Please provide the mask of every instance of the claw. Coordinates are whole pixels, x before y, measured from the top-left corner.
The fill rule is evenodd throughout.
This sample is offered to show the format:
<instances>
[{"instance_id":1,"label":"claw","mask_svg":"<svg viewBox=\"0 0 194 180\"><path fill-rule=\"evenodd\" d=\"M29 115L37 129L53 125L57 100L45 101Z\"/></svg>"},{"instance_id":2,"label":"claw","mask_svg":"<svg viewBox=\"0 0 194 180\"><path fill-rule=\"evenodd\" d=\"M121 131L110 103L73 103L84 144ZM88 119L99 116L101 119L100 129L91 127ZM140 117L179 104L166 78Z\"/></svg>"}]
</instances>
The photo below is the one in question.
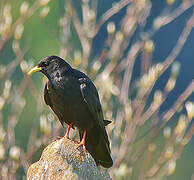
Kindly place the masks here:
<instances>
[{"instance_id":1,"label":"claw","mask_svg":"<svg viewBox=\"0 0 194 180\"><path fill-rule=\"evenodd\" d=\"M57 136L57 140L59 140L64 137L60 136Z\"/></svg>"},{"instance_id":2,"label":"claw","mask_svg":"<svg viewBox=\"0 0 194 180\"><path fill-rule=\"evenodd\" d=\"M86 135L86 131L84 131L83 137L80 143L79 143L77 148L78 148L82 146L86 147L85 146L85 143L86 139L85 141Z\"/></svg>"}]
</instances>

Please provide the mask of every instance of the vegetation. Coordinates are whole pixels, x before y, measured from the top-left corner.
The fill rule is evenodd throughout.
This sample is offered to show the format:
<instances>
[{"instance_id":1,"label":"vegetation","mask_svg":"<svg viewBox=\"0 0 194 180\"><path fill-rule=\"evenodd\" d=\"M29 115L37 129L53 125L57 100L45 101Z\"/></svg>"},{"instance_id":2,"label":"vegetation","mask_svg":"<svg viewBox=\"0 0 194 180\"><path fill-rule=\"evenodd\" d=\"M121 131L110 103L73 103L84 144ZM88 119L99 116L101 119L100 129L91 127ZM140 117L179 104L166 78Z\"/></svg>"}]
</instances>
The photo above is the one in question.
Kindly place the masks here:
<instances>
[{"instance_id":1,"label":"vegetation","mask_svg":"<svg viewBox=\"0 0 194 180\"><path fill-rule=\"evenodd\" d=\"M98 89L103 107L105 118L113 121L107 128L111 142L112 156L114 160L114 164L110 171L112 179L162 179L166 177L170 179L184 179L192 177L184 169L189 169L186 164L179 168L179 174L176 170L177 165L187 161L179 160L185 149L190 144L194 131L192 121L194 114L194 103L190 97L194 90L194 80L190 81L188 86L172 104L166 103L167 98L172 95L179 74L180 64L176 60L189 37L194 25L194 14L190 13L194 3L193 0L181 1L167 0L165 6L157 16L153 17L152 1L146 0L94 1L85 0L79 1L53 1L45 0L25 1L21 0L15 1L1 0L0 5L0 137L0 179L18 179L25 178L27 170L30 164L38 159L43 148L55 139L59 135L64 134L64 130L55 116L45 104L43 100L43 89L46 79L36 75L32 79L26 75L28 70L42 58L49 55L58 55L65 59L73 66L87 73L94 81ZM185 19L178 39L166 58L157 60L153 59L157 45L155 35L160 36L161 29L176 21L186 11L189 15ZM75 130L71 135L72 138L78 138Z\"/></svg>"}]
</instances>

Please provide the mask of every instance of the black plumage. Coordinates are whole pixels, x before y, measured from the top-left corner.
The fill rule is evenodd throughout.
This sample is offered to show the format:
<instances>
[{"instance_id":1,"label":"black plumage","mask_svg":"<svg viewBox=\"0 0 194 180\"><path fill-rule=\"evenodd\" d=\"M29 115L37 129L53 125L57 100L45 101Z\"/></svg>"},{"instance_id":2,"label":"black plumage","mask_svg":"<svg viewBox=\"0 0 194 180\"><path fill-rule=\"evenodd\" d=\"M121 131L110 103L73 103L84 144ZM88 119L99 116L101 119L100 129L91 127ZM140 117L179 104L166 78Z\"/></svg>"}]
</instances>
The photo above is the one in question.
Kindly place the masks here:
<instances>
[{"instance_id":1,"label":"black plumage","mask_svg":"<svg viewBox=\"0 0 194 180\"><path fill-rule=\"evenodd\" d=\"M66 123L73 126L78 128L80 139L84 138L84 131L86 134L84 143L87 150L92 156L97 164L107 168L111 167L113 163L112 159L110 155L110 149L108 137L105 126L111 122L104 119L101 105L99 97L97 90L95 86L88 76L82 72L77 70L73 68L64 60L57 56L50 56L45 58L34 68L28 73L31 74L37 71L41 72L49 79L45 86L44 95L45 103L50 106L55 113L63 126L65 122Z\"/></svg>"}]
</instances>

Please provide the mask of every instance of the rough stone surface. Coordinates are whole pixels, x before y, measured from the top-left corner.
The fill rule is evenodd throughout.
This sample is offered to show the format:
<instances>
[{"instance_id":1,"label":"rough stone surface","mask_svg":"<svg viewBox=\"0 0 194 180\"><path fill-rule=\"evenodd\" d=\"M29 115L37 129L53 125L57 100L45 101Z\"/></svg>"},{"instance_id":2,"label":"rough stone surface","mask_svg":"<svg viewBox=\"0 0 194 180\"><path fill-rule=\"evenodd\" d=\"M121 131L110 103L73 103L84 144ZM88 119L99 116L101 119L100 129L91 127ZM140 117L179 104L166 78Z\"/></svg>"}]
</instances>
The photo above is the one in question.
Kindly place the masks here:
<instances>
[{"instance_id":1,"label":"rough stone surface","mask_svg":"<svg viewBox=\"0 0 194 180\"><path fill-rule=\"evenodd\" d=\"M28 180L84 180L109 180L111 179L107 171L103 170L98 167L97 167L95 162L89 153L85 151L82 147L78 148L77 147L78 144L75 142L66 138L62 138L53 142L45 148L39 161L31 165L28 170L27 177Z\"/></svg>"}]
</instances>

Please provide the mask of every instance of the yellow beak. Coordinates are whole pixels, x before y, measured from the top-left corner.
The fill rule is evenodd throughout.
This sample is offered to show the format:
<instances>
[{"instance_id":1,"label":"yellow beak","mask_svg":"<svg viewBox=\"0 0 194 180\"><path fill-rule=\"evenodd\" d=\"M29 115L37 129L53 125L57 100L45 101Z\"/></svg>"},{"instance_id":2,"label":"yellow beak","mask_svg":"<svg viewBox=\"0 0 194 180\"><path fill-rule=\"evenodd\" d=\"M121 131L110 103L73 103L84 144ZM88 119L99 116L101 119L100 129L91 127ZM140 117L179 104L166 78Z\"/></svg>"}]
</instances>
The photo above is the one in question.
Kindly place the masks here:
<instances>
[{"instance_id":1,"label":"yellow beak","mask_svg":"<svg viewBox=\"0 0 194 180\"><path fill-rule=\"evenodd\" d=\"M37 66L33 67L28 73L28 75L32 75L33 73L41 71L42 68Z\"/></svg>"}]
</instances>

